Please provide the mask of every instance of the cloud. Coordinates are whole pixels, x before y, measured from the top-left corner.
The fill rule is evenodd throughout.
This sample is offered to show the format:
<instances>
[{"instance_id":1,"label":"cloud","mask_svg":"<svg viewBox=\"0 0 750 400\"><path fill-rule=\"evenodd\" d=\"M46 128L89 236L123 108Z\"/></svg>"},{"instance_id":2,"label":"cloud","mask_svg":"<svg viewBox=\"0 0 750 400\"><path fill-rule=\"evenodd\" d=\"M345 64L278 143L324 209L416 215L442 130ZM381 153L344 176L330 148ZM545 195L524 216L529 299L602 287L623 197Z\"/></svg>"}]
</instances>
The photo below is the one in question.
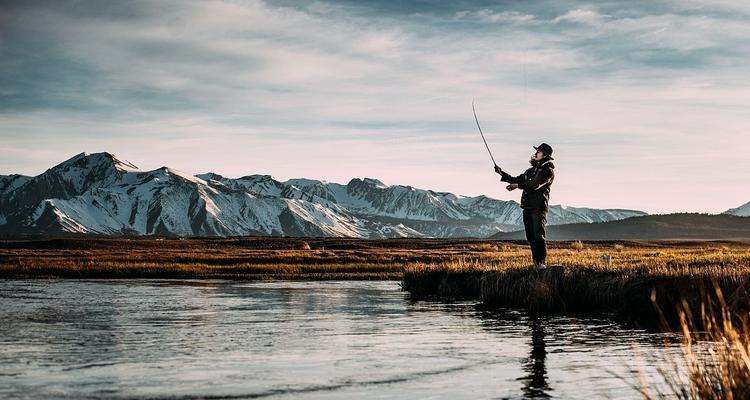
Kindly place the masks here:
<instances>
[{"instance_id":1,"label":"cloud","mask_svg":"<svg viewBox=\"0 0 750 400\"><path fill-rule=\"evenodd\" d=\"M599 14L597 11L589 9L575 9L569 11L564 14L557 17L552 20L553 23L570 22L595 26L602 24L610 16Z\"/></svg>"},{"instance_id":2,"label":"cloud","mask_svg":"<svg viewBox=\"0 0 750 400\"><path fill-rule=\"evenodd\" d=\"M537 18L533 15L517 11L505 11L497 12L491 9L480 9L482 10L472 12L467 10L456 12L455 17L458 20L475 19L485 23L495 23L528 24L535 23Z\"/></svg>"}]
</instances>

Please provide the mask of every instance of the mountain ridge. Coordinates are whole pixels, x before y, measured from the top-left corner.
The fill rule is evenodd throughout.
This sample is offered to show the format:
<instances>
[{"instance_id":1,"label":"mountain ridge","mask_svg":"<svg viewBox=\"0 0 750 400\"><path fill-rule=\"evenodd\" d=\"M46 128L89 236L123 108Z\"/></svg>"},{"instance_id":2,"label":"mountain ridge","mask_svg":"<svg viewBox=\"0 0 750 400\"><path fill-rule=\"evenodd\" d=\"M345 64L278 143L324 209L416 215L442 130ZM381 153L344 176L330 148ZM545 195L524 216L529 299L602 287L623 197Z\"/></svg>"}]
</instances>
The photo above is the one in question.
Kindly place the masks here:
<instances>
[{"instance_id":1,"label":"mountain ridge","mask_svg":"<svg viewBox=\"0 0 750 400\"><path fill-rule=\"evenodd\" d=\"M685 240L689 239L700 240L750 240L750 217L737 216L728 214L683 213L673 213L630 217L624 219L605 222L586 224L565 224L546 227L546 237L550 240ZM520 240L525 239L525 233L521 230L510 232L499 232L489 237L498 240Z\"/></svg>"},{"instance_id":2,"label":"mountain ridge","mask_svg":"<svg viewBox=\"0 0 750 400\"><path fill-rule=\"evenodd\" d=\"M166 166L149 171L140 170L137 166L110 153L80 153L36 176L0 175L0 232L7 235L17 233L73 233L192 236L230 236L253 235L288 236L335 236L369 238L400 237L486 237L498 231L517 228L522 225L521 210L517 202L494 199L486 196L471 197L415 188L408 185L386 185L376 178L354 178L345 184L302 178L279 181L268 175L259 174L230 178L211 172L193 175ZM637 210L583 208L552 205L548 219L550 224L606 221L647 214Z\"/></svg>"},{"instance_id":3,"label":"mountain ridge","mask_svg":"<svg viewBox=\"0 0 750 400\"><path fill-rule=\"evenodd\" d=\"M738 216L750 216L750 202L748 202L738 207L729 209L722 214L726 214Z\"/></svg>"}]
</instances>

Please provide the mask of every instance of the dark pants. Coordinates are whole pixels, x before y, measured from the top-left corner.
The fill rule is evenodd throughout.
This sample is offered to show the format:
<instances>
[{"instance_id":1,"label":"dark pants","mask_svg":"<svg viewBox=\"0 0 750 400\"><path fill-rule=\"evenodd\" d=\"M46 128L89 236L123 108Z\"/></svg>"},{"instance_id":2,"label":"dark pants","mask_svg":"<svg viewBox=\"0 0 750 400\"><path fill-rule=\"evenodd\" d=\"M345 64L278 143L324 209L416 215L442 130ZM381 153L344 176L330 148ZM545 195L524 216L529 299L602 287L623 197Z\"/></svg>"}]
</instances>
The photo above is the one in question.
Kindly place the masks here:
<instances>
[{"instance_id":1,"label":"dark pants","mask_svg":"<svg viewBox=\"0 0 750 400\"><path fill-rule=\"evenodd\" d=\"M535 262L544 263L546 259L546 255L547 251L545 238L546 212L540 209L523 209L523 220L525 229L526 237L531 247L532 257Z\"/></svg>"}]
</instances>

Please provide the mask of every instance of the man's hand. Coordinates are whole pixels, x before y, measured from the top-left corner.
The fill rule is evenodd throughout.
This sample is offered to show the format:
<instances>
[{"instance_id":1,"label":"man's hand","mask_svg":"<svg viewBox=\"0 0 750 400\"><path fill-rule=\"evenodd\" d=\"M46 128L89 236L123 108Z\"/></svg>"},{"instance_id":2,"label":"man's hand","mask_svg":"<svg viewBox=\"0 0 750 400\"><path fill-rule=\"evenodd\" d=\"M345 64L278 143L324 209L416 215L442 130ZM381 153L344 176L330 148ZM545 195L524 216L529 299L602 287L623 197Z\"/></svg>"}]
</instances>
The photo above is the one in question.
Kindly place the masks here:
<instances>
[{"instance_id":1,"label":"man's hand","mask_svg":"<svg viewBox=\"0 0 750 400\"><path fill-rule=\"evenodd\" d=\"M513 183L515 184L510 184L507 186L506 187L507 190L510 191L517 189L518 189L518 184L517 184Z\"/></svg>"},{"instance_id":2,"label":"man's hand","mask_svg":"<svg viewBox=\"0 0 750 400\"><path fill-rule=\"evenodd\" d=\"M499 166L495 165L494 170L496 173L501 174L502 172L501 168Z\"/></svg>"}]
</instances>

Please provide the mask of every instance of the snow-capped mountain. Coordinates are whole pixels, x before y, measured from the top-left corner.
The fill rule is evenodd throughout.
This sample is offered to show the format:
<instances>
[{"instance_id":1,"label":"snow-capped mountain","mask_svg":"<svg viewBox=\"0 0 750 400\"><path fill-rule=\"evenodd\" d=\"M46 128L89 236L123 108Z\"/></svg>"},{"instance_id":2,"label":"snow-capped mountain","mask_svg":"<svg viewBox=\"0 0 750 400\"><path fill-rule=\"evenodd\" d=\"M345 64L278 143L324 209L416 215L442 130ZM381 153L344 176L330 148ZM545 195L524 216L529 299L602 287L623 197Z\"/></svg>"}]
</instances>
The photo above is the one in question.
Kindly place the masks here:
<instances>
[{"instance_id":1,"label":"snow-capped mountain","mask_svg":"<svg viewBox=\"0 0 750 400\"><path fill-rule=\"evenodd\" d=\"M282 183L267 175L251 175L234 179L211 173L193 176L165 166L152 171L141 171L136 166L109 153L81 153L35 177L16 175L0 175L0 232L5 234L72 233L200 236L270 235L277 236L335 236L369 238L396 237L485 237L502 230L517 230L522 223L521 210L517 202L493 199L485 196L468 197L399 185L388 186L375 179L353 179L346 184L304 179L291 179ZM549 224L601 222L646 215L639 210L605 210L558 206L550 206Z\"/></svg>"},{"instance_id":2,"label":"snow-capped mountain","mask_svg":"<svg viewBox=\"0 0 750 400\"><path fill-rule=\"evenodd\" d=\"M750 202L736 208L733 208L726 211L722 214L728 214L738 216L750 216Z\"/></svg>"},{"instance_id":3,"label":"snow-capped mountain","mask_svg":"<svg viewBox=\"0 0 750 400\"><path fill-rule=\"evenodd\" d=\"M4 195L13 191L27 182L33 178L23 175L14 174L10 175L0 175L0 195Z\"/></svg>"}]
</instances>

